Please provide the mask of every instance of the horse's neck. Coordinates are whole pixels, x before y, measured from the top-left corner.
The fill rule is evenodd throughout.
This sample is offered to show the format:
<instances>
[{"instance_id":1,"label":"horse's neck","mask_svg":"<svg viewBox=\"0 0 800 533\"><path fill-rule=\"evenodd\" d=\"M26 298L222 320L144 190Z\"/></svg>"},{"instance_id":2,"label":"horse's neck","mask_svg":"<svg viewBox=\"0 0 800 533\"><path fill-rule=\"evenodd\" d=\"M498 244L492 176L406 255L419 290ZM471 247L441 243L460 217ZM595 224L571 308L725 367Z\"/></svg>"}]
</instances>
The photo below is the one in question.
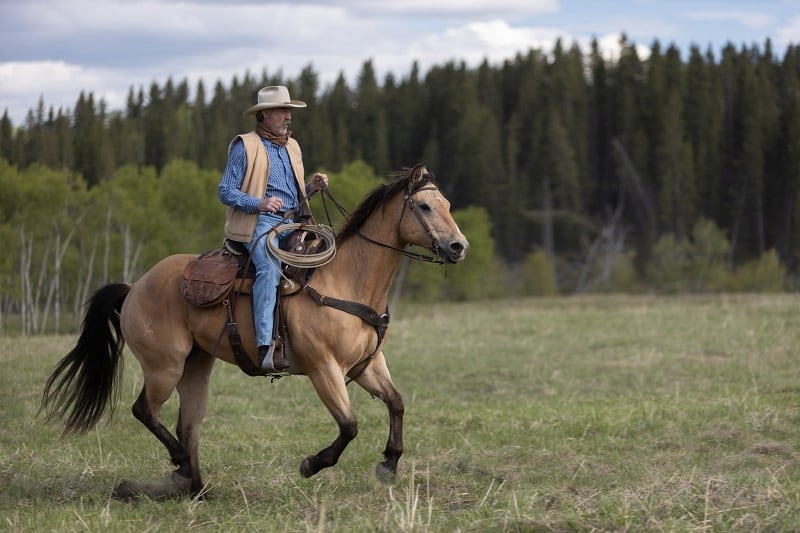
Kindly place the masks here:
<instances>
[{"instance_id":1,"label":"horse's neck","mask_svg":"<svg viewBox=\"0 0 800 533\"><path fill-rule=\"evenodd\" d=\"M357 301L369 305L379 312L383 312L387 305L389 289L403 256L398 251L371 242L357 235L353 235L341 244L334 259L325 269L324 280L334 288L341 298ZM362 227L362 234L375 241L400 249L403 245L397 241L396 230L392 225L385 222L377 223L376 214Z\"/></svg>"}]
</instances>

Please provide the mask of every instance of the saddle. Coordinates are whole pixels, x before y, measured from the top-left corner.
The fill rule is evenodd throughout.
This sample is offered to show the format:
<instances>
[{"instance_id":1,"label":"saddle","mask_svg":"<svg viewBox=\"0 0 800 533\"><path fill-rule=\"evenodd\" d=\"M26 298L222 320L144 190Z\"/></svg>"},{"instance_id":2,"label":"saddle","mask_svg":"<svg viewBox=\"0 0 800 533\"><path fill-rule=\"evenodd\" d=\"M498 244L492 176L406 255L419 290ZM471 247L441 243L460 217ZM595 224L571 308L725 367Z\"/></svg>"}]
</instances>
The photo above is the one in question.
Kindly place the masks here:
<instances>
[{"instance_id":1,"label":"saddle","mask_svg":"<svg viewBox=\"0 0 800 533\"><path fill-rule=\"evenodd\" d=\"M184 269L182 283L182 293L187 303L200 308L208 308L220 305L226 306L229 319L220 337L227 332L236 362L243 372L251 376L258 376L270 374L254 364L243 348L235 319L235 305L240 295L250 295L255 277L255 268L250 260L250 253L241 242L226 240L222 248L207 251L188 263ZM287 330L283 314L280 309L280 297L297 293L310 278L314 270L283 264L284 278L279 285L278 308L275 313L274 335L279 345L285 346ZM284 239L281 248L296 254L308 254L315 253L323 243L321 239L316 239L313 234L300 228L294 231Z\"/></svg>"}]
</instances>

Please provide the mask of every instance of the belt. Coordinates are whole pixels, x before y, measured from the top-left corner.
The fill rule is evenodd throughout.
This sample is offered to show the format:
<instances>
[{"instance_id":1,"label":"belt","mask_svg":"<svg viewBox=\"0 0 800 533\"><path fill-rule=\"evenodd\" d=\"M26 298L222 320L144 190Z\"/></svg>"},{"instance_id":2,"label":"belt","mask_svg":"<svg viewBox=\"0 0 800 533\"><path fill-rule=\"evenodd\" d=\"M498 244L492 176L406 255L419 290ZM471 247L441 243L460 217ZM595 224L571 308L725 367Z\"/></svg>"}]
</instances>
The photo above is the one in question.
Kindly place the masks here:
<instances>
[{"instance_id":1,"label":"belt","mask_svg":"<svg viewBox=\"0 0 800 533\"><path fill-rule=\"evenodd\" d=\"M276 215L281 217L282 218L286 218L287 213L289 213L293 210L288 210L290 211L263 211L258 214L263 215Z\"/></svg>"}]
</instances>

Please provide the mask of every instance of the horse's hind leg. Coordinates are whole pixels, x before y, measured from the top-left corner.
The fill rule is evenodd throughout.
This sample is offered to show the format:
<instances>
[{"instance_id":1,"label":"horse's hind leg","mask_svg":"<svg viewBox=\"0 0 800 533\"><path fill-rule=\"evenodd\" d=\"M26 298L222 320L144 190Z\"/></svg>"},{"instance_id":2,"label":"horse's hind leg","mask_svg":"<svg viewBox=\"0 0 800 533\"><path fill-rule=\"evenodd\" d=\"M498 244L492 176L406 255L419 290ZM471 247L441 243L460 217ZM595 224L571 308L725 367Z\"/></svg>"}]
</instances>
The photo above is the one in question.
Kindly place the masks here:
<instances>
[{"instance_id":1,"label":"horse's hind leg","mask_svg":"<svg viewBox=\"0 0 800 533\"><path fill-rule=\"evenodd\" d=\"M162 423L160 416L161 408L176 388L184 371L183 364L175 364L171 367L165 366L151 369L143 364L144 385L140 394L132 407L133 416L145 425L148 429L166 448L170 456L171 462L177 466L176 473L187 480L192 480L192 470L189 452ZM152 498L160 498L176 496L189 492L191 488L184 486L188 483L182 483L174 479L165 484L153 485L127 481L119 485L114 492L114 496L121 499L130 499L142 495L146 495Z\"/></svg>"},{"instance_id":2,"label":"horse's hind leg","mask_svg":"<svg viewBox=\"0 0 800 533\"><path fill-rule=\"evenodd\" d=\"M383 453L385 460L377 465L376 474L381 481L389 483L395 480L399 460L403 452L403 437L402 432L403 428L404 402L393 382L390 375L382 353L378 353L371 363L362 374L355 379L360 386L373 396L380 398L387 406L390 418L389 427L389 434L386 447Z\"/></svg>"},{"instance_id":3,"label":"horse's hind leg","mask_svg":"<svg viewBox=\"0 0 800 533\"><path fill-rule=\"evenodd\" d=\"M349 442L355 438L358 431L357 422L352 410L344 379L338 366L331 364L326 367L317 369L308 375L318 395L334 418L339 428L339 434L332 444L315 455L307 457L302 461L300 469L302 475L307 478L315 474L324 468L335 465Z\"/></svg>"},{"instance_id":4,"label":"horse's hind leg","mask_svg":"<svg viewBox=\"0 0 800 533\"><path fill-rule=\"evenodd\" d=\"M177 436L182 449L188 452L188 461L184 461L179 464L175 474L190 481L190 494L199 495L203 490L203 483L201 477L199 463L199 448L200 428L207 411L210 375L215 361L214 357L206 352L195 349L186 361L183 374L177 386L180 399L179 414L177 426Z\"/></svg>"}]
</instances>

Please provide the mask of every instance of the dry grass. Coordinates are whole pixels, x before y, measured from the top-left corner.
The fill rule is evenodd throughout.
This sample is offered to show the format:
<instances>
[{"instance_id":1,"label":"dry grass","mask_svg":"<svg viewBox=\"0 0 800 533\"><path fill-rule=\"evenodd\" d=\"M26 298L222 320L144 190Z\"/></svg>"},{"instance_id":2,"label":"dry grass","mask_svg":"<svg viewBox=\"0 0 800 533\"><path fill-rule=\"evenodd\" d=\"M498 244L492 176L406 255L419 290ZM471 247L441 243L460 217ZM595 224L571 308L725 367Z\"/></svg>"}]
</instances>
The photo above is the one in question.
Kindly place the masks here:
<instances>
[{"instance_id":1,"label":"dry grass","mask_svg":"<svg viewBox=\"0 0 800 533\"><path fill-rule=\"evenodd\" d=\"M224 531L695 531L791 531L800 523L799 426L797 349L800 339L797 296L757 296L670 298L613 296L513 301L421 307L406 305L396 310L387 354L394 377L406 400L405 453L396 485L381 485L373 474L388 432L385 406L350 385L361 431L338 465L306 481L297 472L301 459L331 442L336 427L304 377L270 383L221 364L215 369L210 410L203 432L201 457L211 496L205 501L182 500L125 504L110 499L111 489L123 479L155 480L171 470L163 447L128 413L142 383L134 358L127 356L123 403L110 424L103 423L90 435L60 440L59 428L34 419L42 384L58 358L70 348L75 337L0 338L0 422L0 529L19 531L173 531L189 529ZM174 421L175 401L168 403L164 419Z\"/></svg>"}]
</instances>

